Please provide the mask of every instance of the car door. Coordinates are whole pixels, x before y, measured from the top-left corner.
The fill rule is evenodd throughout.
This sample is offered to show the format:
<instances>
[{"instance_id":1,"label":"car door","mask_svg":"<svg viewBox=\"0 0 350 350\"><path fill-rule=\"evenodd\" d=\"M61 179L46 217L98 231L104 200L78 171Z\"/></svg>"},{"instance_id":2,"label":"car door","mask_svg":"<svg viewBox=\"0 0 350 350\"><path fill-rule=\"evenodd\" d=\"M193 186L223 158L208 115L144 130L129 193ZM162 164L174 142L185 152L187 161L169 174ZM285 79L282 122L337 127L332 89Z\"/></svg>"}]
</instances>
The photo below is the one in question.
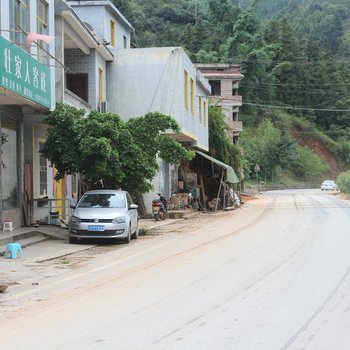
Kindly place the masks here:
<instances>
[{"instance_id":1,"label":"car door","mask_svg":"<svg viewBox=\"0 0 350 350\"><path fill-rule=\"evenodd\" d=\"M137 210L131 209L133 210L128 209L128 212L130 217L131 225L131 229L132 233L136 231L137 227L137 219L138 215ZM129 193L126 193L128 208L130 208L130 205L133 204L132 198L131 197Z\"/></svg>"}]
</instances>

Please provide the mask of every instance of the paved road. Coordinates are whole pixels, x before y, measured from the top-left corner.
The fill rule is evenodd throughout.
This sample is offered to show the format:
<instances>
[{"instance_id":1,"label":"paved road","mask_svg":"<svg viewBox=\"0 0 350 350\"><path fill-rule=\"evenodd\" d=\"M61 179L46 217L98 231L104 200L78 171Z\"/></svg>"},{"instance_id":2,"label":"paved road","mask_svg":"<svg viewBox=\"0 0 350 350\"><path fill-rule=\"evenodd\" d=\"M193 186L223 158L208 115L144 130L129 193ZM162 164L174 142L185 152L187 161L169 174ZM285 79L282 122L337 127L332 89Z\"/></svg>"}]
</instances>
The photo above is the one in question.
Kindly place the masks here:
<instances>
[{"instance_id":1,"label":"paved road","mask_svg":"<svg viewBox=\"0 0 350 350\"><path fill-rule=\"evenodd\" d=\"M155 235L78 264L68 273L51 278L28 295L24 292L0 302L0 307L18 304L23 306L23 310L5 314L0 321L0 349L225 349L326 349L350 349L350 203L337 199L334 195L315 190L267 192L262 198L248 203L242 210L190 221L190 228L175 227L172 233ZM34 299L42 300L33 304Z\"/></svg>"}]
</instances>

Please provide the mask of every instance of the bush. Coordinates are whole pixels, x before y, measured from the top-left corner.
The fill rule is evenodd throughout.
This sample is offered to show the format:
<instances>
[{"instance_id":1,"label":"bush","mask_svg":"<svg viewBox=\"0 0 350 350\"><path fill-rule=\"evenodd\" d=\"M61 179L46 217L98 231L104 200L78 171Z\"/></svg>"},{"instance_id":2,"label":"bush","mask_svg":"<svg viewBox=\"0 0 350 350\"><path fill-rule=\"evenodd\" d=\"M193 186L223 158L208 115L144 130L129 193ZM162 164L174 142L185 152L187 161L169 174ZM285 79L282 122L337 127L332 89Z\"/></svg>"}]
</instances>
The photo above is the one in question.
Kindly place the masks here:
<instances>
[{"instance_id":1,"label":"bush","mask_svg":"<svg viewBox=\"0 0 350 350\"><path fill-rule=\"evenodd\" d=\"M350 171L348 171L346 172L340 173L337 178L336 181L338 188L340 191L345 193L350 194Z\"/></svg>"},{"instance_id":2,"label":"bush","mask_svg":"<svg viewBox=\"0 0 350 350\"><path fill-rule=\"evenodd\" d=\"M314 181L323 177L330 170L328 165L326 164L324 160L319 157L316 153L307 147L303 147L298 145L296 148L296 152L294 160L291 162L290 167L291 170L297 178L306 181Z\"/></svg>"}]
</instances>

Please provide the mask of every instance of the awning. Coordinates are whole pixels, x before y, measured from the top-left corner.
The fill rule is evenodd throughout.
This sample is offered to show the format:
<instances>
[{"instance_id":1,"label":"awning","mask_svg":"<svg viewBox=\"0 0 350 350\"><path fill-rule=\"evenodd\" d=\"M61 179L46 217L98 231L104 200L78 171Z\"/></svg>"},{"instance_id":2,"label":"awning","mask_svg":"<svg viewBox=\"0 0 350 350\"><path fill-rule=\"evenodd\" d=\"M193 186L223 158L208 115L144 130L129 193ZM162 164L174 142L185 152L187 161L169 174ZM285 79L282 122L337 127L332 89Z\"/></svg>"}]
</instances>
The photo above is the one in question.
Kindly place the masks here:
<instances>
[{"instance_id":1,"label":"awning","mask_svg":"<svg viewBox=\"0 0 350 350\"><path fill-rule=\"evenodd\" d=\"M233 168L230 166L208 155L196 150L195 152L200 155L214 163L223 168L226 170L226 182L234 184L239 182L240 181Z\"/></svg>"}]
</instances>

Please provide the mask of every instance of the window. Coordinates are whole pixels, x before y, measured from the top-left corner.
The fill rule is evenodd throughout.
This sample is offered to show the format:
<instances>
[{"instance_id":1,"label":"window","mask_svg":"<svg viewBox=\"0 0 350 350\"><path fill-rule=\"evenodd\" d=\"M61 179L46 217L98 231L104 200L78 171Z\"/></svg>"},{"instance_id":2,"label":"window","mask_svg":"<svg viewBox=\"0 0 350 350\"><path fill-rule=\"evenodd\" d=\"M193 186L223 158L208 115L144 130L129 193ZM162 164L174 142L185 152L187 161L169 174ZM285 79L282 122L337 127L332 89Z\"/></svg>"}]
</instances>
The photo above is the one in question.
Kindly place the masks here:
<instances>
[{"instance_id":1,"label":"window","mask_svg":"<svg viewBox=\"0 0 350 350\"><path fill-rule=\"evenodd\" d=\"M123 38L124 48L127 48L127 38L124 34Z\"/></svg>"},{"instance_id":2,"label":"window","mask_svg":"<svg viewBox=\"0 0 350 350\"><path fill-rule=\"evenodd\" d=\"M78 191L78 183L77 174L75 173L73 174L71 174L71 193L72 199L76 200Z\"/></svg>"},{"instance_id":3,"label":"window","mask_svg":"<svg viewBox=\"0 0 350 350\"><path fill-rule=\"evenodd\" d=\"M189 106L188 105L189 100L188 102L188 74L186 70L184 70L184 102L186 110L188 110Z\"/></svg>"},{"instance_id":4,"label":"window","mask_svg":"<svg viewBox=\"0 0 350 350\"><path fill-rule=\"evenodd\" d=\"M87 102L88 102L88 74L86 73L82 73L78 74L67 74L66 77L67 89L69 90L82 99Z\"/></svg>"},{"instance_id":5,"label":"window","mask_svg":"<svg viewBox=\"0 0 350 350\"><path fill-rule=\"evenodd\" d=\"M199 97L199 123L202 124L202 97Z\"/></svg>"},{"instance_id":6,"label":"window","mask_svg":"<svg viewBox=\"0 0 350 350\"><path fill-rule=\"evenodd\" d=\"M37 0L37 31L39 34L43 34L48 35L48 6L46 0ZM46 43L41 41L40 44L43 48L38 47L38 61L42 63L44 62L44 59L45 53L43 49L47 50L48 46Z\"/></svg>"},{"instance_id":7,"label":"window","mask_svg":"<svg viewBox=\"0 0 350 350\"><path fill-rule=\"evenodd\" d=\"M10 17L9 15L10 23L10 38L12 42L24 49L26 49L26 35L25 33L29 31L29 17L28 0L10 0Z\"/></svg>"},{"instance_id":8,"label":"window","mask_svg":"<svg viewBox=\"0 0 350 350\"><path fill-rule=\"evenodd\" d=\"M48 169L47 164L47 160L41 153L45 144L45 141L41 140L39 140L39 186L40 196L47 196L47 187L48 183L47 178L47 173Z\"/></svg>"},{"instance_id":9,"label":"window","mask_svg":"<svg viewBox=\"0 0 350 350\"><path fill-rule=\"evenodd\" d=\"M207 127L207 112L206 105L206 101L204 101L203 104L203 113L204 127Z\"/></svg>"},{"instance_id":10,"label":"window","mask_svg":"<svg viewBox=\"0 0 350 350\"><path fill-rule=\"evenodd\" d=\"M93 194L84 194L77 207L86 208L126 208L126 202L124 193L97 193Z\"/></svg>"},{"instance_id":11,"label":"window","mask_svg":"<svg viewBox=\"0 0 350 350\"><path fill-rule=\"evenodd\" d=\"M219 80L209 80L209 83L211 87L211 95L214 96L220 96L221 94L221 81Z\"/></svg>"},{"instance_id":12,"label":"window","mask_svg":"<svg viewBox=\"0 0 350 350\"><path fill-rule=\"evenodd\" d=\"M110 20L110 36L111 46L115 48L116 46L116 26L114 21L112 20Z\"/></svg>"},{"instance_id":13,"label":"window","mask_svg":"<svg viewBox=\"0 0 350 350\"><path fill-rule=\"evenodd\" d=\"M190 78L190 87L191 103L191 114L194 115L194 82L193 78Z\"/></svg>"},{"instance_id":14,"label":"window","mask_svg":"<svg viewBox=\"0 0 350 350\"><path fill-rule=\"evenodd\" d=\"M17 195L18 191L17 173L17 137L16 124L12 123L8 124L4 123L1 128L1 165L2 197L3 202L2 205L3 210L16 208L18 205Z\"/></svg>"},{"instance_id":15,"label":"window","mask_svg":"<svg viewBox=\"0 0 350 350\"><path fill-rule=\"evenodd\" d=\"M99 66L98 73L98 85L99 89L98 96L98 105L99 107L101 103L103 100L104 96L103 85L104 87L103 73L103 69L100 67Z\"/></svg>"}]
</instances>

